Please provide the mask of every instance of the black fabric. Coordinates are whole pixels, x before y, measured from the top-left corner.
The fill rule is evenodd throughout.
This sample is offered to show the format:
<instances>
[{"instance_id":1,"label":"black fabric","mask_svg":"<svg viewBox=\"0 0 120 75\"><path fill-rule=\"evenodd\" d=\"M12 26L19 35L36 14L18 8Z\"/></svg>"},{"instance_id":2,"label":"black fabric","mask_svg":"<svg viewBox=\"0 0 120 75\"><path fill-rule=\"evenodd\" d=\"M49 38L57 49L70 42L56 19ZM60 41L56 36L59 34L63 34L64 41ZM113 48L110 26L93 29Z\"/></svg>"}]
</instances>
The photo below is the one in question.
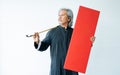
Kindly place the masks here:
<instances>
[{"instance_id":1,"label":"black fabric","mask_svg":"<svg viewBox=\"0 0 120 75\"><path fill-rule=\"evenodd\" d=\"M51 64L50 75L79 75L77 74L79 73L68 70L66 70L63 68L64 64L64 63L66 56L70 41L73 30L72 28L68 27L67 28L67 29L64 28L60 25L55 28L49 31L46 35L45 39L42 41L41 40L41 45L39 49L39 51L45 51L50 45L50 50ZM35 42L34 44L36 49L38 46Z\"/></svg>"}]
</instances>

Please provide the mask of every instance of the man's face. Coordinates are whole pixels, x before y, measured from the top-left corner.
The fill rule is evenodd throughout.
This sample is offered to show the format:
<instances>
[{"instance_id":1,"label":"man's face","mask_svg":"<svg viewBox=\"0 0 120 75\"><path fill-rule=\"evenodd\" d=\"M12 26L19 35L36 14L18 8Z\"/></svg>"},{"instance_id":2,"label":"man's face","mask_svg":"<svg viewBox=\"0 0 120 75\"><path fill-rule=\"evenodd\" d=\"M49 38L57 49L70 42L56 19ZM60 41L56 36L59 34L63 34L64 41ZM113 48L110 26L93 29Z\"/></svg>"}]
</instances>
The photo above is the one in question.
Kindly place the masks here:
<instances>
[{"instance_id":1,"label":"man's face","mask_svg":"<svg viewBox=\"0 0 120 75\"><path fill-rule=\"evenodd\" d=\"M62 10L60 11L58 17L59 15L58 20L59 24L64 25L68 25L68 23L70 20L67 15L67 11L66 10Z\"/></svg>"}]
</instances>

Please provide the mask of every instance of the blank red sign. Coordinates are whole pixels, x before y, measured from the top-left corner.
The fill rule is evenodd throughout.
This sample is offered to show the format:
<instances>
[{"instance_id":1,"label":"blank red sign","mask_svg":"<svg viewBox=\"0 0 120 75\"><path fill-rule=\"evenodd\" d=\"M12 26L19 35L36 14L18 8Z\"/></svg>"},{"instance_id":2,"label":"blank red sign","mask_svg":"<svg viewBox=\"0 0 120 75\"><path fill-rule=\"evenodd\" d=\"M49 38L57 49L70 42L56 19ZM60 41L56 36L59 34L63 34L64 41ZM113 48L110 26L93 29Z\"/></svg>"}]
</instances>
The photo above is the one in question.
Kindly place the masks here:
<instances>
[{"instance_id":1,"label":"blank red sign","mask_svg":"<svg viewBox=\"0 0 120 75\"><path fill-rule=\"evenodd\" d=\"M96 10L82 6L79 7L81 8L79 8L77 17L74 29L70 43L68 51L65 62L64 67L66 69L78 72L85 73L86 71L87 66L89 57L90 55L91 48L92 46L92 42L90 41L90 37L94 36L95 32L98 19L99 15L100 12Z\"/></svg>"}]
</instances>

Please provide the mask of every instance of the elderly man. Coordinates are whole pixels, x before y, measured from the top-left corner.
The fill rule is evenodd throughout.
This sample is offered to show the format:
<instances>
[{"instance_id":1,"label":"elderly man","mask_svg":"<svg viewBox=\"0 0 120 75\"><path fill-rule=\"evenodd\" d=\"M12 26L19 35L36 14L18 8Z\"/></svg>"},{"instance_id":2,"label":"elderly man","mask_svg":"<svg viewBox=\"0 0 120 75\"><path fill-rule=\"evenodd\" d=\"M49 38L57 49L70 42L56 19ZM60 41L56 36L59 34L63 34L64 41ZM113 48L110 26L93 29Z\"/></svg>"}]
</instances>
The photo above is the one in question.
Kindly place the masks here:
<instances>
[{"instance_id":1,"label":"elderly man","mask_svg":"<svg viewBox=\"0 0 120 75\"><path fill-rule=\"evenodd\" d=\"M33 37L34 39L34 44L35 48L39 50L40 51L45 51L50 45L50 52L51 60L50 75L78 75L78 73L70 70L67 70L63 68L66 56L70 41L73 30L71 27L72 26L73 18L73 12L69 9L63 8L62 10L61 8L58 14L59 18L58 16L59 27L58 25L57 27L52 29L47 33L45 38L43 39L45 40L40 41L39 36L40 35L36 32ZM93 36L92 38L91 36L91 40L93 43L95 38Z\"/></svg>"}]
</instances>

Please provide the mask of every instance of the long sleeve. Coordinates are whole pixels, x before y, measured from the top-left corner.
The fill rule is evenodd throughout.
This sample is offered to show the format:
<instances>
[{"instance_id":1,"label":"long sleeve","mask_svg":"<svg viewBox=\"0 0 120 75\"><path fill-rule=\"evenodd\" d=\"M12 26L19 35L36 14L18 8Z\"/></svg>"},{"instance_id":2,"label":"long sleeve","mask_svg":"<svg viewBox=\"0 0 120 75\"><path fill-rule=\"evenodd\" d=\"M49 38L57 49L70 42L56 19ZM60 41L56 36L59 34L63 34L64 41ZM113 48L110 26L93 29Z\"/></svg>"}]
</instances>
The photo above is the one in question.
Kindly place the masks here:
<instances>
[{"instance_id":1,"label":"long sleeve","mask_svg":"<svg viewBox=\"0 0 120 75\"><path fill-rule=\"evenodd\" d=\"M34 44L34 46L38 51L41 45L41 41L40 40L38 45L35 41Z\"/></svg>"},{"instance_id":2,"label":"long sleeve","mask_svg":"<svg viewBox=\"0 0 120 75\"><path fill-rule=\"evenodd\" d=\"M34 43L35 48L39 50L40 51L44 51L48 48L51 43L51 37L50 39L51 34L50 36L50 30L46 35L46 36L43 41L40 41L39 44Z\"/></svg>"},{"instance_id":3,"label":"long sleeve","mask_svg":"<svg viewBox=\"0 0 120 75\"><path fill-rule=\"evenodd\" d=\"M38 45L35 41L34 43L34 46L37 50L38 46Z\"/></svg>"}]
</instances>

